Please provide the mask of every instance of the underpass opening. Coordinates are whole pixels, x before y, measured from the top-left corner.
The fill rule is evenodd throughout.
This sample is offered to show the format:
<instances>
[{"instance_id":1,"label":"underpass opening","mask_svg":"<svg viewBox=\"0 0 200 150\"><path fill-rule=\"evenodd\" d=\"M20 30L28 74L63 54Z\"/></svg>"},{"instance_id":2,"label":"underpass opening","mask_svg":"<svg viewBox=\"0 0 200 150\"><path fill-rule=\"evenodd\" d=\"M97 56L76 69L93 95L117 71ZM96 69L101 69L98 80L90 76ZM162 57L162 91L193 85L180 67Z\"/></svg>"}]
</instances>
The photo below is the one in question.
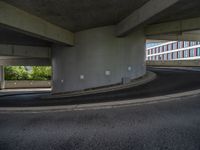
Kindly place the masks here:
<instances>
[{"instance_id":1,"label":"underpass opening","mask_svg":"<svg viewBox=\"0 0 200 150\"><path fill-rule=\"evenodd\" d=\"M175 40L171 41L167 40L147 40L146 45L146 63L148 66L171 67L195 67L195 68L200 66L200 40Z\"/></svg>"},{"instance_id":2,"label":"underpass opening","mask_svg":"<svg viewBox=\"0 0 200 150\"><path fill-rule=\"evenodd\" d=\"M1 89L42 89L51 89L51 79L52 75L51 66L1 66Z\"/></svg>"}]
</instances>

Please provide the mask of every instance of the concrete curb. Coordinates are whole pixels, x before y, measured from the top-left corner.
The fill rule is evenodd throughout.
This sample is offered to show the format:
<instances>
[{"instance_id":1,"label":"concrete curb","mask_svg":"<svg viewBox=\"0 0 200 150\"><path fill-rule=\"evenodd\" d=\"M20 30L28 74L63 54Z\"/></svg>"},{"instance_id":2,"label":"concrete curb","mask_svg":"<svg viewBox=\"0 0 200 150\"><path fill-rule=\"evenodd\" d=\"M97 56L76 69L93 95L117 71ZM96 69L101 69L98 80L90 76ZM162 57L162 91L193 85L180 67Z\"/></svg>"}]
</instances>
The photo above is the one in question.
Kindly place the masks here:
<instances>
[{"instance_id":1,"label":"concrete curb","mask_svg":"<svg viewBox=\"0 0 200 150\"><path fill-rule=\"evenodd\" d=\"M55 106L51 106L33 107L1 107L0 109L0 113L35 113L54 112L76 111L87 110L108 109L111 108L128 107L138 105L149 104L161 102L166 102L176 100L181 100L181 98L199 95L200 93L200 89L196 90L179 93L166 95L164 96L160 96L148 98L138 99L126 100L118 101L106 102L102 103L84 104L71 105Z\"/></svg>"},{"instance_id":2,"label":"concrete curb","mask_svg":"<svg viewBox=\"0 0 200 150\"><path fill-rule=\"evenodd\" d=\"M34 94L39 94L48 93L52 91L50 90L34 90L32 91L22 91L24 92L20 91L11 91L5 92L7 91L3 92L1 90L0 95L0 97L5 97L9 96L22 95L27 94L25 95Z\"/></svg>"},{"instance_id":3,"label":"concrete curb","mask_svg":"<svg viewBox=\"0 0 200 150\"><path fill-rule=\"evenodd\" d=\"M150 82L155 79L156 79L157 75L154 73L150 71L147 71L147 72L143 77L132 81L131 83L118 85L117 86L113 86L104 88L97 89L86 91L79 91L71 93L66 93L54 95L46 96L42 97L42 99L50 99L61 98L74 97L88 95L94 94L103 93L114 91L125 89L137 86Z\"/></svg>"}]
</instances>

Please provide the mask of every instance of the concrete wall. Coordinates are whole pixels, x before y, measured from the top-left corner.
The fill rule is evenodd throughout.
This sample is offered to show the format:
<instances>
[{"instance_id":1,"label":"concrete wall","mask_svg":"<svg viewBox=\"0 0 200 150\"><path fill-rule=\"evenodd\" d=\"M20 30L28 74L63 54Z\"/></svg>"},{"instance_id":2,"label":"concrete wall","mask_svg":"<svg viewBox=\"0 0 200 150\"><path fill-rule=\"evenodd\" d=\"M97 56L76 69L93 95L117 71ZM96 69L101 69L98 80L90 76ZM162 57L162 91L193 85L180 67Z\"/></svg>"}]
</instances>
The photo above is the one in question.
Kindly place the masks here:
<instances>
[{"instance_id":1,"label":"concrete wall","mask_svg":"<svg viewBox=\"0 0 200 150\"><path fill-rule=\"evenodd\" d=\"M24 88L50 88L51 86L51 81L22 81L24 80L20 81L19 80L17 81L5 81L5 87L3 88L7 89L11 89Z\"/></svg>"},{"instance_id":2,"label":"concrete wall","mask_svg":"<svg viewBox=\"0 0 200 150\"><path fill-rule=\"evenodd\" d=\"M52 50L53 79L53 93L62 92L81 90L85 89L90 88L114 84L121 82L123 77L137 78L145 74L146 70L145 63L145 39L144 34L142 29L135 31L128 36L121 38L117 38L115 35L114 26L109 26L105 27L97 28L82 31L75 34L75 47L54 47ZM84 77L84 79L80 79Z\"/></svg>"},{"instance_id":3,"label":"concrete wall","mask_svg":"<svg viewBox=\"0 0 200 150\"><path fill-rule=\"evenodd\" d=\"M0 55L3 56L17 56L24 57L41 58L50 58L50 54L51 48L47 47L31 46L16 45L8 44L0 44Z\"/></svg>"}]
</instances>

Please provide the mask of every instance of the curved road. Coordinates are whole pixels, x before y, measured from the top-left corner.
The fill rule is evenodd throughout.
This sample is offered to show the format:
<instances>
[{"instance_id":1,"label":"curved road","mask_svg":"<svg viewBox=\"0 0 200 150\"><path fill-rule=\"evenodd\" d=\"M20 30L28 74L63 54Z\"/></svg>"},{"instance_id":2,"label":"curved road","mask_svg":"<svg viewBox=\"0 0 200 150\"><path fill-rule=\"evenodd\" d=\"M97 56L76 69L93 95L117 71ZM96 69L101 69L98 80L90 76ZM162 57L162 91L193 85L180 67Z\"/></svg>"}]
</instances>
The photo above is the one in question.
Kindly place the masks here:
<instances>
[{"instance_id":1,"label":"curved road","mask_svg":"<svg viewBox=\"0 0 200 150\"><path fill-rule=\"evenodd\" d=\"M40 99L41 95L42 96L50 94L48 93L29 94L15 95L7 96L0 96L0 106L2 107L6 107L8 106L13 107L22 106L20 107L27 106L43 106L60 105L64 105L82 103L92 103L110 101L114 101L127 99L144 98L148 97L159 96L169 94L191 90L200 89L200 71L191 71L176 69L149 68L149 70L154 72L157 74L157 78L153 81L146 84L128 89L121 90L110 92L109 92L102 94L97 94L68 98L52 99L46 100L48 99Z\"/></svg>"},{"instance_id":2,"label":"curved road","mask_svg":"<svg viewBox=\"0 0 200 150\"><path fill-rule=\"evenodd\" d=\"M173 101L167 102L147 104L136 106L108 109L64 112L32 113L0 113L0 150L72 150L200 150L200 95L193 96L177 99ZM189 80L193 84L195 80L198 84L200 80L195 78L200 75L199 73L183 71L185 74L181 74L182 71L164 70L156 69L155 71L165 76L171 80L170 76L174 76L173 72L178 75L174 81L181 84L177 87L173 81L171 91L178 91L182 84L184 90L193 86L188 83ZM161 76L158 77L157 82L153 81L152 84L156 85ZM162 88L154 87L161 92ZM168 87L169 85L167 81L163 81ZM195 83L193 88L199 88ZM189 79L192 75L193 79ZM150 89L146 91L152 91ZM179 80L181 77L182 81Z\"/></svg>"}]
</instances>

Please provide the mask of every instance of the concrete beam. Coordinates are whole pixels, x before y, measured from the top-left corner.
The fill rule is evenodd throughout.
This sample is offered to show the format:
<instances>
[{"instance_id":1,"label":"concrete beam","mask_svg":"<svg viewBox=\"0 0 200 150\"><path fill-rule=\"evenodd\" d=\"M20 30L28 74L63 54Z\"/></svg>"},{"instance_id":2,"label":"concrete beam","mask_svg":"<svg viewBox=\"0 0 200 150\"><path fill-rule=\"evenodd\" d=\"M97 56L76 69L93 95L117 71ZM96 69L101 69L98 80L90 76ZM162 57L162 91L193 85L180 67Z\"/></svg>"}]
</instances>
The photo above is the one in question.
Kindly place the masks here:
<instances>
[{"instance_id":1,"label":"concrete beam","mask_svg":"<svg viewBox=\"0 0 200 150\"><path fill-rule=\"evenodd\" d=\"M30 14L13 6L1 1L0 2L0 24L4 26L9 27L16 30L24 33L30 35L54 42L59 43L70 45L74 45L74 34L71 32L67 30L52 24L40 18Z\"/></svg>"},{"instance_id":2,"label":"concrete beam","mask_svg":"<svg viewBox=\"0 0 200 150\"><path fill-rule=\"evenodd\" d=\"M51 66L51 60L47 58L14 58L10 59L0 59L0 65L5 66L10 66L8 65L15 66Z\"/></svg>"},{"instance_id":3,"label":"concrete beam","mask_svg":"<svg viewBox=\"0 0 200 150\"><path fill-rule=\"evenodd\" d=\"M176 41L200 41L200 34L188 34L185 33L181 34L170 34L162 35L164 34L160 35L154 35L146 36L147 39L157 40L161 40Z\"/></svg>"},{"instance_id":4,"label":"concrete beam","mask_svg":"<svg viewBox=\"0 0 200 150\"><path fill-rule=\"evenodd\" d=\"M1 44L0 45L0 56L14 56L25 57L42 58L50 58L51 48L47 47L30 46L15 45Z\"/></svg>"},{"instance_id":5,"label":"concrete beam","mask_svg":"<svg viewBox=\"0 0 200 150\"><path fill-rule=\"evenodd\" d=\"M151 0L145 4L140 8L135 11L130 15L119 23L116 28L117 32L117 36L122 36L126 34L130 31L137 27L139 25L145 22L152 17L166 9L175 4L181 0Z\"/></svg>"},{"instance_id":6,"label":"concrete beam","mask_svg":"<svg viewBox=\"0 0 200 150\"><path fill-rule=\"evenodd\" d=\"M147 36L151 35L166 34L173 33L177 33L181 34L182 32L195 30L199 30L200 28L200 17L196 18L194 18L182 20L175 21L163 23L150 25L145 28L145 33Z\"/></svg>"}]
</instances>

